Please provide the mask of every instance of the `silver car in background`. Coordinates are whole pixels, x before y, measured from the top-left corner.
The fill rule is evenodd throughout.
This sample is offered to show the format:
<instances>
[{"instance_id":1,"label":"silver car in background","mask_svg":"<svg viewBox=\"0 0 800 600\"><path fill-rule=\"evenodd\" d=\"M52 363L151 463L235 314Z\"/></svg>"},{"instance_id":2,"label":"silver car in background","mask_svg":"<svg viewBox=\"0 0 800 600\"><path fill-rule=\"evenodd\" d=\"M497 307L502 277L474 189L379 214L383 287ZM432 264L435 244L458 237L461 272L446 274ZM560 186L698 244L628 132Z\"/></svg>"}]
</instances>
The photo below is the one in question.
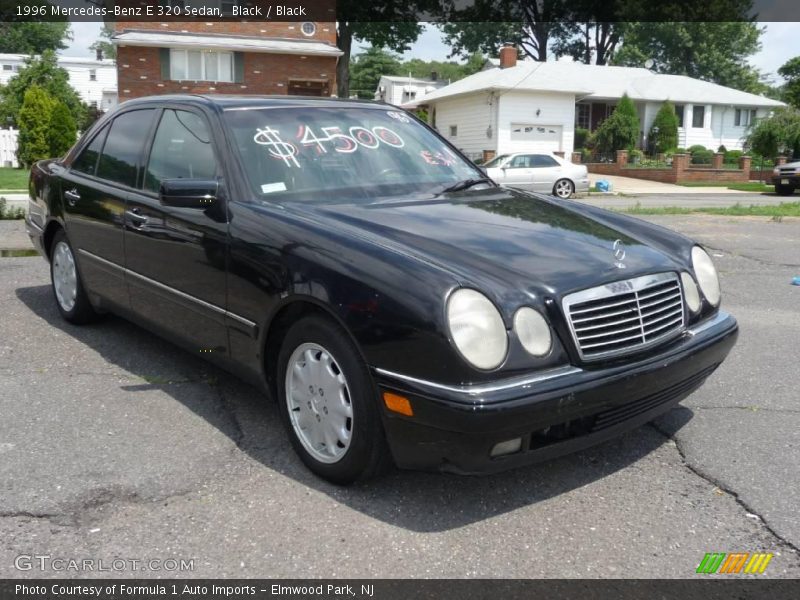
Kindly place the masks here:
<instances>
[{"instance_id":1,"label":"silver car in background","mask_svg":"<svg viewBox=\"0 0 800 600\"><path fill-rule=\"evenodd\" d=\"M500 154L482 166L488 176L500 185L555 195L561 198L569 198L574 192L589 192L588 168L584 165L576 165L556 155L547 153L521 153Z\"/></svg>"}]
</instances>

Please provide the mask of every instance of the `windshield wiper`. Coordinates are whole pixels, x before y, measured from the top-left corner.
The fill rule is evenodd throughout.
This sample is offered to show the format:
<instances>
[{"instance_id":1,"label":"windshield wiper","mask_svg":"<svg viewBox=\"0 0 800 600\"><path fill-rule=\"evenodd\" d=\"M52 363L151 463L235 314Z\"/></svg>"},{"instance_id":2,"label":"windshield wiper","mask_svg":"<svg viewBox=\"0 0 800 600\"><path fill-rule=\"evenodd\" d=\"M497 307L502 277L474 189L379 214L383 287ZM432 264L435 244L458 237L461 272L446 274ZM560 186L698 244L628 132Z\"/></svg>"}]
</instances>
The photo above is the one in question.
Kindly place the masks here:
<instances>
[{"instance_id":1,"label":"windshield wiper","mask_svg":"<svg viewBox=\"0 0 800 600\"><path fill-rule=\"evenodd\" d=\"M455 192L465 190L481 183L494 184L493 180L487 177L475 178L465 179L443 189L437 195L450 192Z\"/></svg>"}]
</instances>

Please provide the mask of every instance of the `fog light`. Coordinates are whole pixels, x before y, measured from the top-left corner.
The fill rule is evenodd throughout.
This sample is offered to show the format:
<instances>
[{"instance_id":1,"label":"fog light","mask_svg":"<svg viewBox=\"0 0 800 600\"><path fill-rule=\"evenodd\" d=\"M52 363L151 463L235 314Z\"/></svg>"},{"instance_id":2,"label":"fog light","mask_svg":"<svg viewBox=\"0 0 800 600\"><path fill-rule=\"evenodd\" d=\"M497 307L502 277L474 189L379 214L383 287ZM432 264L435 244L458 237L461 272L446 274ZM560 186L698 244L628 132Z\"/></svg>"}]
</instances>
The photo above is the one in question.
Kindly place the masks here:
<instances>
[{"instance_id":1,"label":"fog light","mask_svg":"<svg viewBox=\"0 0 800 600\"><path fill-rule=\"evenodd\" d=\"M511 454L520 451L522 446L522 438L517 438L505 441L496 444L491 451L490 456L494 457Z\"/></svg>"}]
</instances>

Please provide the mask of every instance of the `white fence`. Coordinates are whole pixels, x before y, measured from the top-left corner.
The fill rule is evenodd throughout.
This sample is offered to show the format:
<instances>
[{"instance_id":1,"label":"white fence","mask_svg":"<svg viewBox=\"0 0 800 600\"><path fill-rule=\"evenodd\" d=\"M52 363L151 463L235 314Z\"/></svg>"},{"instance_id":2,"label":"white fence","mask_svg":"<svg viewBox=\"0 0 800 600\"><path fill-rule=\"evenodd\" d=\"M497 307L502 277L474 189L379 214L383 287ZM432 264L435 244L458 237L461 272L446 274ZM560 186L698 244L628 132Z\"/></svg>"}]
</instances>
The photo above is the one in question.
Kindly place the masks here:
<instances>
[{"instance_id":1,"label":"white fence","mask_svg":"<svg viewBox=\"0 0 800 600\"><path fill-rule=\"evenodd\" d=\"M13 129L0 129L0 167L19 167L16 156L18 131Z\"/></svg>"}]
</instances>

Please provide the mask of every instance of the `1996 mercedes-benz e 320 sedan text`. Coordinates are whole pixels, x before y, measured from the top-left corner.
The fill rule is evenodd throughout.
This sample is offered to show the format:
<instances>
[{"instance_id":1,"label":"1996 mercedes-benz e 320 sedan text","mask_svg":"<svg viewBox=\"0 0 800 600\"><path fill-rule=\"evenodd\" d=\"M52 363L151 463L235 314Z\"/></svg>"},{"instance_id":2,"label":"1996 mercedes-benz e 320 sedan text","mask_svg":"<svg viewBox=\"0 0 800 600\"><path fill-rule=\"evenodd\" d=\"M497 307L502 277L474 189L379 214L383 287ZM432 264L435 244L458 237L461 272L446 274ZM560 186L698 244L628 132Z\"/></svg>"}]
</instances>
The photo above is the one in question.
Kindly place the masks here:
<instances>
[{"instance_id":1,"label":"1996 mercedes-benz e 320 sedan text","mask_svg":"<svg viewBox=\"0 0 800 600\"><path fill-rule=\"evenodd\" d=\"M32 170L28 231L38 249L49 259L56 303L65 320L84 324L103 311L118 313L241 375L276 398L294 448L310 470L339 484L367 478L392 461L400 467L474 473L495 471L578 450L653 419L696 389L724 359L738 336L736 320L721 310L717 272L704 248L679 235L630 217L547 196L498 187L435 132L406 113L382 104L298 98L164 96L130 101L103 117L63 159L42 161Z\"/></svg>"}]
</instances>

